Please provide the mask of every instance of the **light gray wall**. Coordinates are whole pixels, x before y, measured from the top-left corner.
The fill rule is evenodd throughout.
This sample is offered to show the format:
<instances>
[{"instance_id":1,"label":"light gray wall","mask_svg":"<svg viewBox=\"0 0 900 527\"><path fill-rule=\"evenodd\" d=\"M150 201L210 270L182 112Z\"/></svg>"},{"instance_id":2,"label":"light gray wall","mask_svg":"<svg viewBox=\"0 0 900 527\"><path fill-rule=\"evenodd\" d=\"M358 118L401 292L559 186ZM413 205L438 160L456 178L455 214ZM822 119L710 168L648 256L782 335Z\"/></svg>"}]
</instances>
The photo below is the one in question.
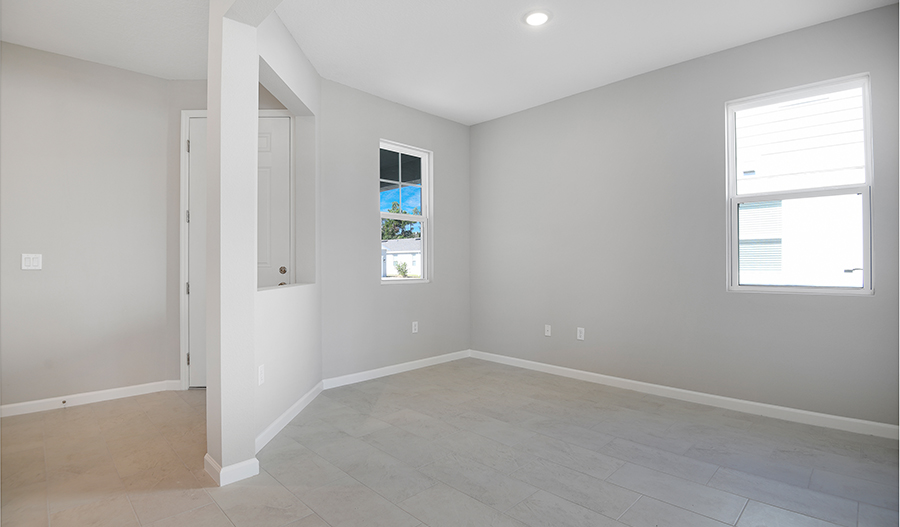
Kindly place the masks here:
<instances>
[{"instance_id":1,"label":"light gray wall","mask_svg":"<svg viewBox=\"0 0 900 527\"><path fill-rule=\"evenodd\" d=\"M0 144L0 310L0 352L3 364L2 401L6 404L177 378L177 236L172 244L171 201L177 215L177 160L177 139L170 141L175 113L170 105L192 100L197 88L189 83L172 86L165 80L18 46L3 43L1 119L6 132ZM43 271L20 271L21 253L43 253Z\"/></svg>"},{"instance_id":2,"label":"light gray wall","mask_svg":"<svg viewBox=\"0 0 900 527\"><path fill-rule=\"evenodd\" d=\"M896 425L898 414L898 20L897 5L772 38L656 71L490 122L472 127L471 320L473 349L673 387ZM875 297L730 293L725 291L725 103L729 100L862 72L871 72L875 145L874 222ZM575 340L575 327L586 327L586 341ZM543 324L553 324L553 337L543 337Z\"/></svg>"},{"instance_id":3,"label":"light gray wall","mask_svg":"<svg viewBox=\"0 0 900 527\"><path fill-rule=\"evenodd\" d=\"M322 299L323 377L334 377L467 349L469 343L469 131L465 126L404 107L330 81L322 81L319 154L322 187L320 209ZM380 218L378 204L379 139L390 140L433 151L433 198L433 280L426 284L380 285ZM419 333L411 334L411 321L419 321Z\"/></svg>"}]
</instances>

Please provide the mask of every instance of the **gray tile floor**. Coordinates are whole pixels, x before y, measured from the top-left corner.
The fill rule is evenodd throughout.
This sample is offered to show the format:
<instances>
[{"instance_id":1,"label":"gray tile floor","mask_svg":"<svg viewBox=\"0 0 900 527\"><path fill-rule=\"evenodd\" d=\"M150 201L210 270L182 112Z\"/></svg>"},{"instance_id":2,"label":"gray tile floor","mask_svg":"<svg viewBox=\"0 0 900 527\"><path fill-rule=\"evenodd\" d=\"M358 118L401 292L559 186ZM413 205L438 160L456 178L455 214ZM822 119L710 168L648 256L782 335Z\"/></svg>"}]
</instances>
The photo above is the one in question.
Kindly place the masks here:
<instances>
[{"instance_id":1,"label":"gray tile floor","mask_svg":"<svg viewBox=\"0 0 900 527\"><path fill-rule=\"evenodd\" d=\"M13 433L34 431L28 420L4 421L3 525L103 525L312 527L611 526L866 527L898 525L898 442L786 422L630 392L473 359L463 360L325 391L259 453L261 475L218 489L203 476L197 417L192 427L186 419L190 409L197 410L196 394L179 393L189 409L164 394L131 399L158 428L165 445L148 428L139 439L116 433L118 425L144 423L134 412L115 418L113 403L98 403L90 419L109 422L96 440L83 442L81 457L59 452L43 426L42 461L55 484L38 472L37 447ZM15 472L7 477L7 442L23 461L14 461ZM68 486L67 473L91 492L75 492ZM172 410L175 422L165 425L161 408ZM101 468L77 461L87 455ZM119 473L119 484L111 481L110 469ZM85 424L84 438L94 437Z\"/></svg>"}]
</instances>

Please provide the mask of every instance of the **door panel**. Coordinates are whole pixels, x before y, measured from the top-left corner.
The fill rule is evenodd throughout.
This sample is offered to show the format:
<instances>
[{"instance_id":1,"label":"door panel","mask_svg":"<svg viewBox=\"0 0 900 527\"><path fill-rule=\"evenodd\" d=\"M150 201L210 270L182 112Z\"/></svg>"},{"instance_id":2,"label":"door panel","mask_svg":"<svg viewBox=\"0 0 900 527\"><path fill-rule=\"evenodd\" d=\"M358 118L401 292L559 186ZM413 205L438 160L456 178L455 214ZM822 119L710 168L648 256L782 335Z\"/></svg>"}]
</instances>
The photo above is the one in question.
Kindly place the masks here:
<instances>
[{"instance_id":1,"label":"door panel","mask_svg":"<svg viewBox=\"0 0 900 527\"><path fill-rule=\"evenodd\" d=\"M188 227L189 236L188 277L191 292L188 296L189 316L189 387L206 387L206 304L205 300L206 240L206 186L207 122L206 118L191 118L189 124L189 137L190 143L188 185L190 220Z\"/></svg>"},{"instance_id":2,"label":"door panel","mask_svg":"<svg viewBox=\"0 0 900 527\"><path fill-rule=\"evenodd\" d=\"M258 186L258 288L271 287L284 283L288 284L293 283L293 275L291 252L291 204L290 119L286 117L264 117L259 119ZM282 273L282 267L286 272Z\"/></svg>"}]
</instances>

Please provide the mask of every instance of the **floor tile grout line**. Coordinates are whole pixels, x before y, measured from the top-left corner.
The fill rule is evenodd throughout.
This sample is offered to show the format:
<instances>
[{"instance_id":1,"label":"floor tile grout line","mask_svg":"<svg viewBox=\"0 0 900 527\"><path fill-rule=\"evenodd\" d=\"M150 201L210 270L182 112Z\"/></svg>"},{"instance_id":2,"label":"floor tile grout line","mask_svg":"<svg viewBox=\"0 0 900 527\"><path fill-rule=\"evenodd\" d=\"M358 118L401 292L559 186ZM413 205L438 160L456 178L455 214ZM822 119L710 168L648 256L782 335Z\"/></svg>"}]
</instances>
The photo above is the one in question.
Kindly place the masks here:
<instances>
[{"instance_id":1,"label":"floor tile grout line","mask_svg":"<svg viewBox=\"0 0 900 527\"><path fill-rule=\"evenodd\" d=\"M709 487L709 483L710 483L715 476L722 467L722 465L715 464L716 468L716 469L710 476L702 485Z\"/></svg>"},{"instance_id":2,"label":"floor tile grout line","mask_svg":"<svg viewBox=\"0 0 900 527\"><path fill-rule=\"evenodd\" d=\"M669 505L678 509L683 510L692 514L706 518L716 522L721 523L725 525L733 525L735 524L730 524L725 521L717 519L705 514L687 509L680 505L672 503L661 498L645 495L647 498L655 500ZM743 499L746 501L742 507L742 513L746 504L749 499L745 497L737 495L733 495Z\"/></svg>"},{"instance_id":3,"label":"floor tile grout line","mask_svg":"<svg viewBox=\"0 0 900 527\"><path fill-rule=\"evenodd\" d=\"M656 500L686 511L708 518L721 523L727 523L704 514L686 509L678 504L672 503L661 498L645 494L633 489L619 485L610 481L606 482L629 491L637 493L648 498ZM709 488L744 500L749 500L749 498L727 491L713 487L709 487L683 478L679 478L651 468L641 467L646 469L680 479L683 481L689 482ZM624 464L620 469L624 468ZM746 501L745 502L744 506L746 506ZM608 476L612 478L612 475ZM633 465L637 464L631 463Z\"/></svg>"},{"instance_id":4,"label":"floor tile grout line","mask_svg":"<svg viewBox=\"0 0 900 527\"><path fill-rule=\"evenodd\" d=\"M737 525L740 521L740 520L747 508L750 502L750 498L747 498L740 512L735 520L732 524L732 525L737 526Z\"/></svg>"},{"instance_id":5,"label":"floor tile grout line","mask_svg":"<svg viewBox=\"0 0 900 527\"><path fill-rule=\"evenodd\" d=\"M521 500L507 510L511 510L520 504L529 499L539 492L543 492L573 505L576 507L585 509L595 513L606 518L614 519L607 515L575 502L568 498L559 495L553 492L538 487L537 490L527 497ZM509 516L506 512L503 512L502 514Z\"/></svg>"},{"instance_id":6,"label":"floor tile grout line","mask_svg":"<svg viewBox=\"0 0 900 527\"><path fill-rule=\"evenodd\" d=\"M773 504L748 498L748 502L745 508L749 507L750 502L755 503L783 511L795 515L801 516L805 518L808 518L816 522L820 522L829 525L827 526L842 527L841 525L828 520L813 516Z\"/></svg>"},{"instance_id":7,"label":"floor tile grout line","mask_svg":"<svg viewBox=\"0 0 900 527\"><path fill-rule=\"evenodd\" d=\"M733 494L733 493L695 481L676 475L665 472L655 468L646 466L636 462L626 460L624 464L628 465L629 464L635 466L681 480L681 481L705 487L729 494ZM604 481L608 481L615 473L625 467L624 465L605 478ZM710 482L721 467L717 467L717 469L710 478Z\"/></svg>"},{"instance_id":8,"label":"floor tile grout line","mask_svg":"<svg viewBox=\"0 0 900 527\"><path fill-rule=\"evenodd\" d=\"M98 429L98 435L109 458L112 463L117 478L123 489L123 492L128 502L136 521L140 524L139 519L131 501L128 496L128 494L121 476L116 466L111 452L105 437L99 427L99 423L97 423ZM46 470L48 513L48 527L52 524L52 515L49 510L50 500L50 496L49 465ZM83 506L87 504L109 499L109 497L106 497L82 504L73 506L57 511L57 513ZM89 410L92 418L96 419L95 407L89 404L87 405L79 405L78 408L85 408ZM65 412L70 408L77 408L75 407L64 407L58 410ZM45 450L45 466L47 462L46 455L46 447Z\"/></svg>"},{"instance_id":9,"label":"floor tile grout line","mask_svg":"<svg viewBox=\"0 0 900 527\"><path fill-rule=\"evenodd\" d=\"M822 490L801 487L785 482L776 480L741 470L728 467L719 467L725 470L736 472L744 476L768 480L784 485L790 486L800 490L834 499L853 502L858 504L862 503L881 508L887 508L861 501L853 498L830 493ZM711 488L728 492L713 486L707 485ZM767 502L761 502L767 505L775 505Z\"/></svg>"},{"instance_id":10,"label":"floor tile grout line","mask_svg":"<svg viewBox=\"0 0 900 527\"><path fill-rule=\"evenodd\" d=\"M104 435L103 440L107 450L110 454L110 457L113 461L114 468L119 479L119 481L123 488L125 496L129 503L138 525L141 527L142 523L132 502L130 495L113 457L111 452L109 450L109 446L105 436ZM140 403L136 403L145 417L149 419L143 407ZM155 422L154 424L154 428L156 428Z\"/></svg>"},{"instance_id":11,"label":"floor tile grout line","mask_svg":"<svg viewBox=\"0 0 900 527\"><path fill-rule=\"evenodd\" d=\"M186 514L211 505L216 505L230 521L231 521L221 508L216 501L210 498L210 503L208 503L191 508L192 509L183 510L169 516L158 518L147 524L148 525L164 520L174 518L181 515ZM138 524L141 526L146 525L138 518ZM130 495L129 498L130 501Z\"/></svg>"},{"instance_id":12,"label":"floor tile grout line","mask_svg":"<svg viewBox=\"0 0 900 527\"><path fill-rule=\"evenodd\" d=\"M127 492L125 492L124 497L128 502L133 516L137 525L139 526L143 526L143 523L138 516L133 504L131 498Z\"/></svg>"},{"instance_id":13,"label":"floor tile grout line","mask_svg":"<svg viewBox=\"0 0 900 527\"><path fill-rule=\"evenodd\" d=\"M873 479L869 479L862 477L858 475L851 475L843 473L836 472L825 469L819 468L812 468L810 475L810 486L813 473L816 469L820 472L827 472L843 477L855 479L865 482L883 486L890 487L895 490L900 491L900 482L893 484L888 484L881 481L876 481Z\"/></svg>"},{"instance_id":14,"label":"floor tile grout line","mask_svg":"<svg viewBox=\"0 0 900 527\"><path fill-rule=\"evenodd\" d=\"M618 521L639 501L644 497L644 495L639 493L637 494L639 494L637 499L626 508L615 520Z\"/></svg>"},{"instance_id":15,"label":"floor tile grout line","mask_svg":"<svg viewBox=\"0 0 900 527\"><path fill-rule=\"evenodd\" d=\"M723 467L722 465L718 465L716 470L709 479L704 485L705 486L711 488L717 488L710 485L710 484L715 477Z\"/></svg>"},{"instance_id":16,"label":"floor tile grout line","mask_svg":"<svg viewBox=\"0 0 900 527\"><path fill-rule=\"evenodd\" d=\"M539 488L540 487L535 487L535 491L531 493L503 511L500 510L501 514L508 515L508 512L525 501L532 497L536 494L543 489Z\"/></svg>"},{"instance_id":17,"label":"floor tile grout line","mask_svg":"<svg viewBox=\"0 0 900 527\"><path fill-rule=\"evenodd\" d=\"M49 465L47 460L46 437L43 420L42 416L41 423L41 447L44 460L44 479L46 498L47 526L51 527L52 523L50 508L50 476Z\"/></svg>"},{"instance_id":18,"label":"floor tile grout line","mask_svg":"<svg viewBox=\"0 0 900 527\"><path fill-rule=\"evenodd\" d=\"M674 477L690 482L706 486L707 484L712 478L716 471L718 471L719 466L715 464L717 470L703 483L674 474L648 465L637 461L625 459L608 454L605 454L601 452L597 452L597 453L622 462L626 464L630 464L638 466ZM669 452L663 451L659 449L655 449L675 456L684 457L689 460L694 460L690 458ZM615 473L618 469L606 477L601 480L605 481ZM641 445L653 449L655 448L646 445ZM693 461L699 461L698 459Z\"/></svg>"},{"instance_id":19,"label":"floor tile grout line","mask_svg":"<svg viewBox=\"0 0 900 527\"><path fill-rule=\"evenodd\" d=\"M185 469L194 479L198 486L198 490L200 490L210 499L211 503L215 503L218 508L218 503L212 498L193 473L175 449L167 437L162 431L159 425L152 420L149 414L148 414L144 405L137 401L136 403L142 413L153 426L156 432L158 432L165 442L172 450ZM183 511L165 518L159 518L153 521L155 522L164 519L171 518L180 514L203 507L204 506L200 506L188 511ZM125 495L131 504L131 498L130 494L125 486L121 476L119 476L125 490ZM135 515L138 519L138 525L144 526L137 514L132 503L132 508L134 511ZM219 507L225 517L233 524L233 522L223 510ZM183 400L179 394L179 400ZM205 420L205 408L204 410L204 422ZM147 472L146 470L141 472ZM117 472L118 474L118 467Z\"/></svg>"}]
</instances>

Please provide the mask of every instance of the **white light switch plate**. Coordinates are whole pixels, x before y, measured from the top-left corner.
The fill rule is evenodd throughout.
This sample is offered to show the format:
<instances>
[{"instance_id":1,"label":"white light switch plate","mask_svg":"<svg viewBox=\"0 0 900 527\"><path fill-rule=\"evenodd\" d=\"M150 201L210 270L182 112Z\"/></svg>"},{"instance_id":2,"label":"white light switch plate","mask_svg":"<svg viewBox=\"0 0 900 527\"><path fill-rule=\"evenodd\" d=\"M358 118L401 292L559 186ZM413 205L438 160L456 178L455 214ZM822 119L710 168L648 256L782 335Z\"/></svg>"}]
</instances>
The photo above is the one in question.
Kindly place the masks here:
<instances>
[{"instance_id":1,"label":"white light switch plate","mask_svg":"<svg viewBox=\"0 0 900 527\"><path fill-rule=\"evenodd\" d=\"M22 270L42 270L42 254L22 254Z\"/></svg>"}]
</instances>

